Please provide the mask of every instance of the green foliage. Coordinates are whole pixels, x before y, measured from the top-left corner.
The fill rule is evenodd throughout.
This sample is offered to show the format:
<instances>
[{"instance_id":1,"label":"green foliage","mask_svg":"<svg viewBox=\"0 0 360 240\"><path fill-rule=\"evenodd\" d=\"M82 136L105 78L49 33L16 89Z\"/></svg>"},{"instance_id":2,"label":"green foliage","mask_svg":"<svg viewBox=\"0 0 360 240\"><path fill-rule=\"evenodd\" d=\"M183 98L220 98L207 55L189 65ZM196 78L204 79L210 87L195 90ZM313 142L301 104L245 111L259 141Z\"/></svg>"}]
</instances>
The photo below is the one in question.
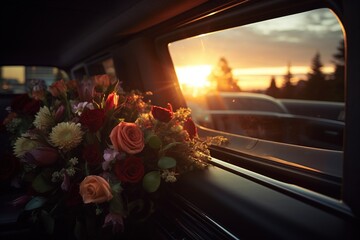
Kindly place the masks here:
<instances>
[{"instance_id":1,"label":"green foliage","mask_svg":"<svg viewBox=\"0 0 360 240\"><path fill-rule=\"evenodd\" d=\"M160 149L160 148L162 144L162 142L160 138L156 135L151 135L148 139L148 143L151 148L154 149Z\"/></svg>"},{"instance_id":2,"label":"green foliage","mask_svg":"<svg viewBox=\"0 0 360 240\"><path fill-rule=\"evenodd\" d=\"M28 211L33 210L39 208L43 206L47 200L46 198L37 196L37 197L32 198L25 206L24 210Z\"/></svg>"},{"instance_id":3,"label":"green foliage","mask_svg":"<svg viewBox=\"0 0 360 240\"><path fill-rule=\"evenodd\" d=\"M54 189L55 186L52 184L50 182L44 175L43 171L42 173L38 174L35 178L32 183L32 186L35 191L39 193L44 193L48 192L53 189Z\"/></svg>"},{"instance_id":4,"label":"green foliage","mask_svg":"<svg viewBox=\"0 0 360 240\"><path fill-rule=\"evenodd\" d=\"M160 172L158 171L151 171L146 174L143 179L143 187L146 191L150 193L154 192L159 188L161 180Z\"/></svg>"},{"instance_id":5,"label":"green foliage","mask_svg":"<svg viewBox=\"0 0 360 240\"><path fill-rule=\"evenodd\" d=\"M170 157L161 157L158 162L158 167L162 169L168 169L172 168L176 166L176 160L174 158Z\"/></svg>"}]
</instances>

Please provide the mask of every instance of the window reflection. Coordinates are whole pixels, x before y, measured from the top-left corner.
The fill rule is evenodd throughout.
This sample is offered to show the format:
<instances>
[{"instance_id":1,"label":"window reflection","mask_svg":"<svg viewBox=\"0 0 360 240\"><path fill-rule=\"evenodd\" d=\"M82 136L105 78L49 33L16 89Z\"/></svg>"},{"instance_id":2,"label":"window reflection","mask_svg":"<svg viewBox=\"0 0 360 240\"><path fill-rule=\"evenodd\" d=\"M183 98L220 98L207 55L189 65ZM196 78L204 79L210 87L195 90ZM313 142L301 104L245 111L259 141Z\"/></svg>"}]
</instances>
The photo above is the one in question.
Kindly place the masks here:
<instances>
[{"instance_id":1,"label":"window reflection","mask_svg":"<svg viewBox=\"0 0 360 240\"><path fill-rule=\"evenodd\" d=\"M327 9L319 9L307 12L243 26L170 43L169 47L179 82L188 105L193 109L193 118L198 124L218 130L267 140L318 148L338 150L342 149L344 122L344 42L341 27L336 17Z\"/></svg>"}]
</instances>

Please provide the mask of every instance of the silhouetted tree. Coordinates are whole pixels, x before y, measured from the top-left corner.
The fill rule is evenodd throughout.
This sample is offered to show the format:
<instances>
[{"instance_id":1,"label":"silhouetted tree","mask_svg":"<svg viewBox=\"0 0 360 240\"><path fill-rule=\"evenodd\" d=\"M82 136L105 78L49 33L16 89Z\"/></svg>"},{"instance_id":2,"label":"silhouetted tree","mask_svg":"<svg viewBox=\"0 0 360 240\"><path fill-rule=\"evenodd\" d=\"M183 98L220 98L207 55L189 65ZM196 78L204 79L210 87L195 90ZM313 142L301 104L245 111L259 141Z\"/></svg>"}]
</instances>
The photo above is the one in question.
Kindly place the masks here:
<instances>
[{"instance_id":1,"label":"silhouetted tree","mask_svg":"<svg viewBox=\"0 0 360 240\"><path fill-rule=\"evenodd\" d=\"M266 90L266 94L268 95L276 98L279 97L279 89L276 84L276 81L274 76L271 76L270 85L268 89Z\"/></svg>"},{"instance_id":2,"label":"silhouetted tree","mask_svg":"<svg viewBox=\"0 0 360 240\"><path fill-rule=\"evenodd\" d=\"M294 88L294 87L291 82L292 77L293 79L293 74L291 72L291 65L292 64L288 63L287 69L287 73L288 74L284 75L284 83L281 89L281 92L280 97L283 98L293 98Z\"/></svg>"},{"instance_id":3,"label":"silhouetted tree","mask_svg":"<svg viewBox=\"0 0 360 240\"><path fill-rule=\"evenodd\" d=\"M217 66L214 68L210 74L209 79L212 82L217 86L217 91L233 92L240 91L240 87L238 86L236 81L233 77L232 73L232 69L230 68L226 59L222 57L219 61Z\"/></svg>"},{"instance_id":4,"label":"silhouetted tree","mask_svg":"<svg viewBox=\"0 0 360 240\"><path fill-rule=\"evenodd\" d=\"M333 55L333 61L332 61L335 65L335 70L332 76L331 82L331 86L332 100L337 101L344 101L344 93L345 73L345 57L344 40L341 40L337 48L337 52Z\"/></svg>"},{"instance_id":5,"label":"silhouetted tree","mask_svg":"<svg viewBox=\"0 0 360 240\"><path fill-rule=\"evenodd\" d=\"M321 60L320 53L317 52L312 60L311 66L311 70L308 74L308 80L306 85L304 94L305 94L306 99L315 100L326 100L326 98L328 94L327 92L325 80L326 80L325 75L322 71L323 64L322 64Z\"/></svg>"}]
</instances>

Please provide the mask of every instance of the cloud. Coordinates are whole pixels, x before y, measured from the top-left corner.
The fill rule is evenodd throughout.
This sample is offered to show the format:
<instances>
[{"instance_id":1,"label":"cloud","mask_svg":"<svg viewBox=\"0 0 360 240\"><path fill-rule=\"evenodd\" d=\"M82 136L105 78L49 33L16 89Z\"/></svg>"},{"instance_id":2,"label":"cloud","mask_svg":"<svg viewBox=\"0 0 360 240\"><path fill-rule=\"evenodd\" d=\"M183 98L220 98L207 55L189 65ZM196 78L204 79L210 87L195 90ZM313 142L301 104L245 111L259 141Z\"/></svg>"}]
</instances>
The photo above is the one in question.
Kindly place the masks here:
<instances>
[{"instance_id":1,"label":"cloud","mask_svg":"<svg viewBox=\"0 0 360 240\"><path fill-rule=\"evenodd\" d=\"M341 28L337 19L329 9L318 9L312 11L283 17L238 27L201 36L180 41L174 44L171 52L173 56L178 56L175 64L181 65L202 64L215 64L220 57L226 57L232 67L237 68L284 66L290 61L292 65L305 66L309 66L314 55L319 51L323 64L329 64L342 37Z\"/></svg>"}]
</instances>

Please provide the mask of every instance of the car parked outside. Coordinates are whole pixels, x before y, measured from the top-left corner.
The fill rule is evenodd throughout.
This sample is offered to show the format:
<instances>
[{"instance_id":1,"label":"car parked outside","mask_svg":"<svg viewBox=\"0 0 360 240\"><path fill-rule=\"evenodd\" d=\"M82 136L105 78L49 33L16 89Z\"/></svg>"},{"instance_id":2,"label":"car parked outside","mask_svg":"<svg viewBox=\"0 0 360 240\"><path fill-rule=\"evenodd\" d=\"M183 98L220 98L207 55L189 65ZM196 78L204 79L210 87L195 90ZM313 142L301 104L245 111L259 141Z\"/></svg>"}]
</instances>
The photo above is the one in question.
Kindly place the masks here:
<instances>
[{"instance_id":1,"label":"car parked outside","mask_svg":"<svg viewBox=\"0 0 360 240\"><path fill-rule=\"evenodd\" d=\"M189 105L196 110L193 116L196 122L203 126L225 132L229 132L250 137L279 142L311 147L338 150L342 149L344 122L332 118L333 112L337 110L339 116L343 104L327 103L316 101L288 100L279 100L264 94L240 92L217 92L207 94L201 107L195 102L189 102ZM321 108L321 111L315 111L316 108ZM287 105L290 107L291 111L288 110ZM315 113L319 114L322 113L321 117ZM314 114L311 116L312 110Z\"/></svg>"}]
</instances>

